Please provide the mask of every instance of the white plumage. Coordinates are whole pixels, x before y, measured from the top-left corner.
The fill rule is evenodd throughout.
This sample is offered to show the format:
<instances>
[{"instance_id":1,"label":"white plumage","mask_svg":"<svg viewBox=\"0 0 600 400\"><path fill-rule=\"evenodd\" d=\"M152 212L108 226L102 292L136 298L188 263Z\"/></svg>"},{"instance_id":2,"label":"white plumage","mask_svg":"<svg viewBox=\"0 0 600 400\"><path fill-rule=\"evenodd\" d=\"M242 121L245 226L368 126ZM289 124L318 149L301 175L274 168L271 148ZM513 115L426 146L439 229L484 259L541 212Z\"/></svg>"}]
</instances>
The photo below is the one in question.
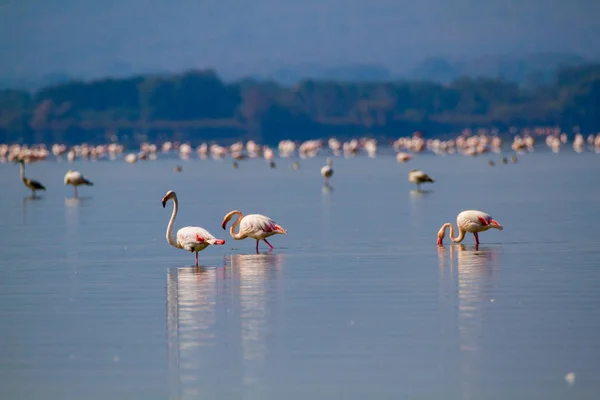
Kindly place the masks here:
<instances>
[{"instance_id":1,"label":"white plumage","mask_svg":"<svg viewBox=\"0 0 600 400\"><path fill-rule=\"evenodd\" d=\"M173 200L174 203L173 212L167 228L166 235L167 242L173 247L186 250L195 253L196 266L198 266L198 252L203 250L210 245L223 245L226 241L219 239L217 239L205 229L200 227L190 226L184 227L178 230L175 239L172 235L172 231L174 223L178 210L178 201L176 193L173 191L168 191L162 200L163 209L165 207L168 200Z\"/></svg>"},{"instance_id":2,"label":"white plumage","mask_svg":"<svg viewBox=\"0 0 600 400\"><path fill-rule=\"evenodd\" d=\"M409 172L408 177L409 182L417 185L417 190L419 191L421 190L420 185L423 183L431 182L430 183L436 182L431 177L422 171L414 169Z\"/></svg>"},{"instance_id":3,"label":"white plumage","mask_svg":"<svg viewBox=\"0 0 600 400\"><path fill-rule=\"evenodd\" d=\"M325 179L325 183L328 183L328 180L332 177L333 173L332 162L331 158L327 158L327 165L323 166L321 169L321 174Z\"/></svg>"},{"instance_id":4,"label":"white plumage","mask_svg":"<svg viewBox=\"0 0 600 400\"><path fill-rule=\"evenodd\" d=\"M74 188L74 195L77 196L77 186L84 185L93 186L93 183L84 177L80 172L73 170L68 170L64 177L64 185L72 185Z\"/></svg>"}]
</instances>

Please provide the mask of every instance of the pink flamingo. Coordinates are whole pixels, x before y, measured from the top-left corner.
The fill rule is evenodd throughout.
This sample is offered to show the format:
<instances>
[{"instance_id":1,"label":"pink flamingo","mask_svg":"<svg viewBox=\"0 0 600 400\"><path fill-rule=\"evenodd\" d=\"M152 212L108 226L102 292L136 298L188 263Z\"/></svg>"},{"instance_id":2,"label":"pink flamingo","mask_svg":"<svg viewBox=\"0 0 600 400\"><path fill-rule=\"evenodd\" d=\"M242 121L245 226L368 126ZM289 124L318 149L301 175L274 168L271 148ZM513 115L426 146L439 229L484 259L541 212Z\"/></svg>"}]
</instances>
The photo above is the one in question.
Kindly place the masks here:
<instances>
[{"instance_id":1,"label":"pink flamingo","mask_svg":"<svg viewBox=\"0 0 600 400\"><path fill-rule=\"evenodd\" d=\"M269 246L271 250L275 248L266 240L266 238L276 234L287 234L287 231L277 224L269 217L259 214L251 214L244 216L240 210L233 210L224 216L224 219L222 223L222 228L225 229L227 224L231 219L235 215L239 216L230 228L230 234L233 239L240 240L250 237L256 240L256 252L258 255L258 246L260 240L264 240ZM239 226L238 233L235 233L236 226Z\"/></svg>"},{"instance_id":2,"label":"pink flamingo","mask_svg":"<svg viewBox=\"0 0 600 400\"><path fill-rule=\"evenodd\" d=\"M174 203L173 212L167 228L166 234L167 242L172 246L179 249L183 249L192 252L196 252L195 256L196 266L198 266L198 252L203 250L210 245L223 245L226 241L219 239L217 239L206 230L200 227L189 226L178 229L176 238L172 236L173 225L178 211L178 200L175 191L168 191L162 200L163 209L165 207L168 200L173 200Z\"/></svg>"},{"instance_id":3,"label":"pink flamingo","mask_svg":"<svg viewBox=\"0 0 600 400\"><path fill-rule=\"evenodd\" d=\"M445 234L446 228L450 227L450 238L454 243L458 243L462 242L467 232L473 233L475 239L476 245L479 245L478 233L486 231L492 228L502 230L503 228L500 224L489 215L481 211L475 210L466 210L458 214L457 219L457 226L459 233L459 237L454 237L454 226L450 223L445 223L438 232L438 245L442 245Z\"/></svg>"}]
</instances>

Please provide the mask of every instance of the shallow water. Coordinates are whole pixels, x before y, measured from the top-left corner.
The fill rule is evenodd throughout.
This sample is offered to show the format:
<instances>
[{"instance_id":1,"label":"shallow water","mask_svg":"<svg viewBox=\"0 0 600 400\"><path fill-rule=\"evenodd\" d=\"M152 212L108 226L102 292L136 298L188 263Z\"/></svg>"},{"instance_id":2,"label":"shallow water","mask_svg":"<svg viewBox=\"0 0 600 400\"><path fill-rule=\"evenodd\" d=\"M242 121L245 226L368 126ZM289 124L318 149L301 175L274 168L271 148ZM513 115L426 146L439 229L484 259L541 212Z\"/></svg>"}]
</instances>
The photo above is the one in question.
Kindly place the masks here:
<instances>
[{"instance_id":1,"label":"shallow water","mask_svg":"<svg viewBox=\"0 0 600 400\"><path fill-rule=\"evenodd\" d=\"M600 202L599 155L534 153L519 158L518 164L501 165L498 154L477 158L419 155L406 164L398 165L391 155L334 159L333 189L324 189L319 172L325 158L302 160L299 171L289 168L294 159L278 160L274 170L261 160L240 161L240 169L233 169L230 161L161 160L130 165L120 162L46 162L26 166L26 175L45 184L49 190L33 200L18 178L19 166L0 163L0 199L2 239L0 245L0 398L55 399L159 399L170 398L295 399L316 398L507 399L596 399L600 389L600 247L595 224ZM195 269L193 254L168 246L164 236L172 205L163 210L160 200L168 189L177 191L181 207L174 229L189 225L201 225L227 244L200 252L201 268ZM273 252L263 243L257 256L253 240L235 241L219 227L224 214L232 209L269 215L289 232L272 238ZM475 250L472 234L460 245L436 246L436 232L444 222L454 222L458 211L474 208L491 213L505 228L480 234L481 245ZM96 185L80 188L78 200L62 182L65 170L78 169ZM409 169L422 168L437 180L418 194L406 180ZM563 377L574 371L576 380L570 386ZM182 174L172 172L177 163L184 165Z\"/></svg>"}]
</instances>

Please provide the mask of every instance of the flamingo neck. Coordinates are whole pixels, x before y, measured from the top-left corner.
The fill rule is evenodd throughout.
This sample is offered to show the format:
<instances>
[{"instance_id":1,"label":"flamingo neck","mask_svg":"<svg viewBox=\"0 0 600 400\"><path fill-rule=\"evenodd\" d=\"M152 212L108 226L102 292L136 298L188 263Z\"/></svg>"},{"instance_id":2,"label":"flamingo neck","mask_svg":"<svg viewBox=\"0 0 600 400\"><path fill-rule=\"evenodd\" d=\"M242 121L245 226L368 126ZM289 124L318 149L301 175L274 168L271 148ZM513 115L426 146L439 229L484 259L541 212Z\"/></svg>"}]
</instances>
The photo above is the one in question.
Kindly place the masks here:
<instances>
[{"instance_id":1,"label":"flamingo neck","mask_svg":"<svg viewBox=\"0 0 600 400\"><path fill-rule=\"evenodd\" d=\"M459 236L455 237L454 236L455 232L454 227L451 223L447 223L443 225L444 232L448 226L450 229L450 234L449 238L455 243L459 243L463 241L466 233L467 232L461 229L457 225L457 228L459 232Z\"/></svg>"},{"instance_id":2,"label":"flamingo neck","mask_svg":"<svg viewBox=\"0 0 600 400\"><path fill-rule=\"evenodd\" d=\"M172 246L177 248L181 248L178 246L176 238L172 235L172 232L174 223L178 210L178 201L177 197L172 198L174 206L173 207L173 211L169 222L167 227L166 236L167 242Z\"/></svg>"},{"instance_id":3,"label":"flamingo neck","mask_svg":"<svg viewBox=\"0 0 600 400\"><path fill-rule=\"evenodd\" d=\"M247 236L245 235L240 233L239 230L239 225L243 216L243 214L239 211L234 214L237 215L237 219L235 220L230 228L230 234L234 240L239 240L243 239ZM236 234L235 230L236 226L238 228L238 232Z\"/></svg>"}]
</instances>

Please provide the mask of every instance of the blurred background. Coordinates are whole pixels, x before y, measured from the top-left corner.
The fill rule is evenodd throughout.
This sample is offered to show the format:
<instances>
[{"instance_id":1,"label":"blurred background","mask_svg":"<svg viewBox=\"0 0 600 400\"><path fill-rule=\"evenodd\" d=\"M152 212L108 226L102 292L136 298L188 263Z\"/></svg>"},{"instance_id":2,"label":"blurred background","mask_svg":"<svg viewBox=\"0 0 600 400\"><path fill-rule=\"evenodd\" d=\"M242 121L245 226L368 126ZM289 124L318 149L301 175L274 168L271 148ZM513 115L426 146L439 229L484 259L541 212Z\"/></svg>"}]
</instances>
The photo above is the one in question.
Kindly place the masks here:
<instances>
[{"instance_id":1,"label":"blurred background","mask_svg":"<svg viewBox=\"0 0 600 400\"><path fill-rule=\"evenodd\" d=\"M421 129L427 137L459 132L465 128L497 128L506 134L509 127L558 126L570 134L575 126L588 134L600 129L599 96L600 27L596 20L600 12L600 3L590 0L473 1L461 0L451 3L441 0L414 1L274 0L225 2L216 0L184 0L174 3L152 0L102 1L53 0L41 3L30 0L1 0L0 5L0 143L68 143L117 141L125 143L172 139L194 141L219 139L226 143L249 138L270 145L281 139L303 140L335 135L343 137L368 133L379 138L397 137Z\"/></svg>"}]
</instances>

